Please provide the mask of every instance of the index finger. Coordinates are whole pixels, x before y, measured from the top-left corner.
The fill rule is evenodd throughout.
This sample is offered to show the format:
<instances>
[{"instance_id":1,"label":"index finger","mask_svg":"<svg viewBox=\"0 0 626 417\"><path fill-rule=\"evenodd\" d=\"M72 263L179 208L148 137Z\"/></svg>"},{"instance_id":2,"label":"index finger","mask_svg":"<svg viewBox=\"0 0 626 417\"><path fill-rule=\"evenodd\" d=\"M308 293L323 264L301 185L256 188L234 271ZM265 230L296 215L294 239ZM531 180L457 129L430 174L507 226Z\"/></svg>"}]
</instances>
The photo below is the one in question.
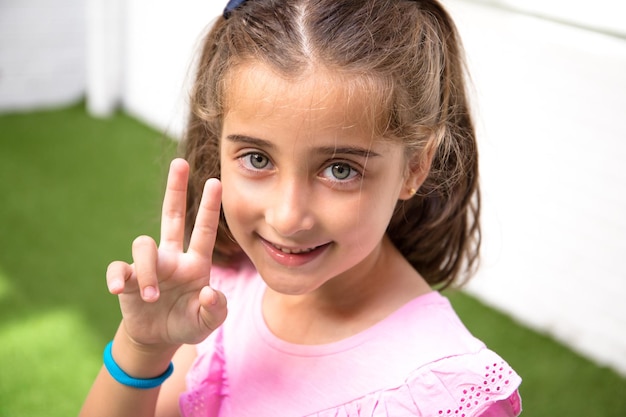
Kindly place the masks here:
<instances>
[{"instance_id":1,"label":"index finger","mask_svg":"<svg viewBox=\"0 0 626 417\"><path fill-rule=\"evenodd\" d=\"M211 178L205 184L196 219L190 239L188 251L204 257L211 257L214 247L217 234L220 212L222 187L219 179Z\"/></svg>"},{"instance_id":2,"label":"index finger","mask_svg":"<svg viewBox=\"0 0 626 417\"><path fill-rule=\"evenodd\" d=\"M182 252L183 245L186 211L187 184L189 172L189 166L184 159L177 158L171 162L162 209L160 246L173 250Z\"/></svg>"}]
</instances>

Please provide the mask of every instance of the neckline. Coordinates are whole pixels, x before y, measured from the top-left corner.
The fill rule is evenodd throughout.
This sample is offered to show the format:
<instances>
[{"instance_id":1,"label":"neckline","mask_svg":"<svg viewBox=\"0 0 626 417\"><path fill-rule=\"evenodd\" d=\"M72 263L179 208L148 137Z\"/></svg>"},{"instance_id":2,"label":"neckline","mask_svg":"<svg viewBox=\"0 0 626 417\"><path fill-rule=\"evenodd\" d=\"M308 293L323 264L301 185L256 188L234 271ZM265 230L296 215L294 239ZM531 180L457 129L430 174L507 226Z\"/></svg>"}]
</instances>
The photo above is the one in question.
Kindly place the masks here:
<instances>
[{"instance_id":1,"label":"neckline","mask_svg":"<svg viewBox=\"0 0 626 417\"><path fill-rule=\"evenodd\" d=\"M436 303L444 298L439 292L434 290L418 296L403 305L383 319L366 329L350 337L334 342L322 344L308 345L291 343L277 337L268 327L263 316L262 309L262 302L267 286L261 277L258 275L257 285L254 291L254 297L252 309L255 328L260 337L266 345L272 348L288 355L308 357L324 356L336 354L352 349L364 343L373 338L377 335L379 329L385 325L388 321L392 321L404 313L426 304Z\"/></svg>"}]
</instances>

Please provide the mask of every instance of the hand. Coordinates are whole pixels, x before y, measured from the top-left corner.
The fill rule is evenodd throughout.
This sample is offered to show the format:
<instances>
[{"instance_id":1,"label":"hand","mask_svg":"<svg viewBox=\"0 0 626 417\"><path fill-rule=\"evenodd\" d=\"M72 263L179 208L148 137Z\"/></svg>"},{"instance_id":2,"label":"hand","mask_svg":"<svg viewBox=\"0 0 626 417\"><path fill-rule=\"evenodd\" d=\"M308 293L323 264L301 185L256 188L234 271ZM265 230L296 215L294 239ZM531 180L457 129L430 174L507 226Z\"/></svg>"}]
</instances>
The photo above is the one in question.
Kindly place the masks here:
<instances>
[{"instance_id":1,"label":"hand","mask_svg":"<svg viewBox=\"0 0 626 417\"><path fill-rule=\"evenodd\" d=\"M216 179L209 179L206 183L187 252L183 252L187 184L189 169L187 162L176 158L171 164L163 203L160 245L148 236L141 236L135 239L132 246L133 265L118 260L110 264L107 270L107 283L110 293L118 295L123 318L123 327L130 338L140 345L174 345L199 343L224 321L226 316L226 300L223 294L210 288L210 272L220 210L221 194L221 183Z\"/></svg>"}]
</instances>

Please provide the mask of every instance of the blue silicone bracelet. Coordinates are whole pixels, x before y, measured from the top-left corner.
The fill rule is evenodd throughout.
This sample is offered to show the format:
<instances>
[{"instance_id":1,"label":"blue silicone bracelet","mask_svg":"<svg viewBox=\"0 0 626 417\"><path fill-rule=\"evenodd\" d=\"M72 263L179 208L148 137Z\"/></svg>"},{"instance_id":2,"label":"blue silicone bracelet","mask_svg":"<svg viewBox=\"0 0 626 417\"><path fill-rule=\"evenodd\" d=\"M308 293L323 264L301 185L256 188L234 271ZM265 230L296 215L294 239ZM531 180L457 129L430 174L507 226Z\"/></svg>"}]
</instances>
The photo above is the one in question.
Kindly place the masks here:
<instances>
[{"instance_id":1,"label":"blue silicone bracelet","mask_svg":"<svg viewBox=\"0 0 626 417\"><path fill-rule=\"evenodd\" d=\"M131 387L141 389L151 389L159 386L172 374L174 367L171 361L166 371L161 375L157 377L148 379L141 379L132 377L122 370L114 360L112 356L112 341L106 345L104 352L104 364L110 375L119 383Z\"/></svg>"}]
</instances>

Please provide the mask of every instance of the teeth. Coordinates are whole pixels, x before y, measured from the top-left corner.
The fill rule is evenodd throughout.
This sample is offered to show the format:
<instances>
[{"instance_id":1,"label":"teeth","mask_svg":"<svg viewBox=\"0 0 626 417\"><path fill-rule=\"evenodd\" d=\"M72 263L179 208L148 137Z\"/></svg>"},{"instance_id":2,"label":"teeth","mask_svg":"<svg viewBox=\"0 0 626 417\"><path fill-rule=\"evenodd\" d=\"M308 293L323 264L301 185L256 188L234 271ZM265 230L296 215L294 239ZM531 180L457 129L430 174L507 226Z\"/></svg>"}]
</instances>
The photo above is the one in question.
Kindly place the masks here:
<instances>
[{"instance_id":1,"label":"teeth","mask_svg":"<svg viewBox=\"0 0 626 417\"><path fill-rule=\"evenodd\" d=\"M299 254L308 253L314 250L316 248L296 249L291 249L285 248L275 245L273 245L274 247L284 253L289 254Z\"/></svg>"}]
</instances>

